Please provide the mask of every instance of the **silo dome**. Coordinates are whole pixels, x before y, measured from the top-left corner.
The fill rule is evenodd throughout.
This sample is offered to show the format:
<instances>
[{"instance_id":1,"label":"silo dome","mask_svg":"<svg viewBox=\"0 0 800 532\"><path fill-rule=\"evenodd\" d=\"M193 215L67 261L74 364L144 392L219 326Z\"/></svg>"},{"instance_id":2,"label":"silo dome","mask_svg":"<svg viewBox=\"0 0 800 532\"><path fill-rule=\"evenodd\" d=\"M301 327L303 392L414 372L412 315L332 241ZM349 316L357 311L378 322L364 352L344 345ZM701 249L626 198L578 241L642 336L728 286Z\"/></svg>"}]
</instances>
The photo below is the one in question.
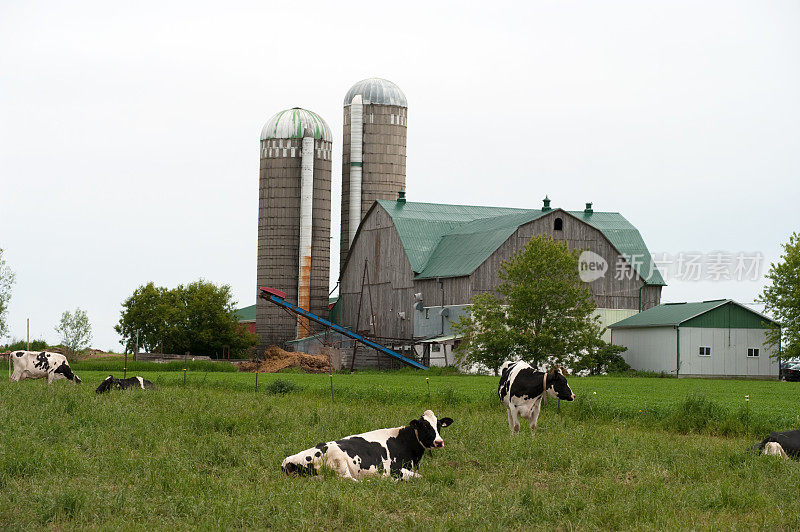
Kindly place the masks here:
<instances>
[{"instance_id":1,"label":"silo dome","mask_svg":"<svg viewBox=\"0 0 800 532\"><path fill-rule=\"evenodd\" d=\"M407 107L407 101L405 95L397 85L390 81L380 78L368 78L355 83L348 91L344 99L344 106L350 105L354 96L361 95L365 105L371 104L388 105L403 107Z\"/></svg>"},{"instance_id":2,"label":"silo dome","mask_svg":"<svg viewBox=\"0 0 800 532\"><path fill-rule=\"evenodd\" d=\"M276 139L303 138L303 131L307 128L312 132L315 139L320 139L324 141L333 142L331 131L327 123L318 115L310 111L298 107L286 110L277 113L269 119L262 129L261 140Z\"/></svg>"}]
</instances>

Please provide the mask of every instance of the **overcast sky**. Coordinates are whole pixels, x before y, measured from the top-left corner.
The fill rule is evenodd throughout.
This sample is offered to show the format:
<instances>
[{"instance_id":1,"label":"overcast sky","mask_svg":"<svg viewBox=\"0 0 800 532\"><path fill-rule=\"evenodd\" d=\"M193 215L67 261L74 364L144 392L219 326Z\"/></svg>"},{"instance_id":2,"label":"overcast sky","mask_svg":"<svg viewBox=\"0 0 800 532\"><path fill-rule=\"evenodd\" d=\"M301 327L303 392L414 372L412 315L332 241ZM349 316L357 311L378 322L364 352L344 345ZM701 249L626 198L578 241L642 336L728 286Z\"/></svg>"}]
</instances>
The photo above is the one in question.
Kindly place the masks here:
<instances>
[{"instance_id":1,"label":"overcast sky","mask_svg":"<svg viewBox=\"0 0 800 532\"><path fill-rule=\"evenodd\" d=\"M17 277L9 310L10 337L25 338L26 317L31 319L31 337L58 342L54 327L64 309L85 308L93 326L95 347L121 349L113 325L119 321L122 300L148 281L170 287L200 279L230 284L241 307L255 302L260 127L275 112L297 105L318 112L330 125L334 134L332 266L338 267L343 94L356 81L376 75L399 84L409 101L407 185L409 201L539 208L546 193L557 208L580 209L590 200L598 211L619 211L640 230L650 250L676 260L682 254L763 254L762 274L800 222L800 1L641 2L367 2L53 2L0 0L0 247ZM712 281L703 272L700 282L667 276L662 301L732 298L748 304L759 294L764 281Z\"/></svg>"}]
</instances>

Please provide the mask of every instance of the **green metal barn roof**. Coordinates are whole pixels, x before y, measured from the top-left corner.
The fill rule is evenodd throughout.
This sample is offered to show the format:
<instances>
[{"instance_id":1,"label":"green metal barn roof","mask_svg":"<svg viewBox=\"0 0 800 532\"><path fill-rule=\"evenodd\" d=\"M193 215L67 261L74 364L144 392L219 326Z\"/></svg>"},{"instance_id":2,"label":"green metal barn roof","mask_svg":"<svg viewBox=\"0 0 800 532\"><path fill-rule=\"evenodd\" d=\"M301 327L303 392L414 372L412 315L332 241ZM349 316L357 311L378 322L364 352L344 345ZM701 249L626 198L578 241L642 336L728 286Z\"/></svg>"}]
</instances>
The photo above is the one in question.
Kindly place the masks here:
<instances>
[{"instance_id":1,"label":"green metal barn roof","mask_svg":"<svg viewBox=\"0 0 800 532\"><path fill-rule=\"evenodd\" d=\"M244 307L235 311L235 316L239 322L254 322L256 319L256 304L250 306Z\"/></svg>"},{"instance_id":2,"label":"green metal barn roof","mask_svg":"<svg viewBox=\"0 0 800 532\"><path fill-rule=\"evenodd\" d=\"M617 322L608 327L613 328L631 328L673 326L688 326L713 328L717 327L724 328L728 327L741 328L766 328L763 322L778 324L769 318L747 307L729 299L719 299L700 302L667 303L659 305Z\"/></svg>"},{"instance_id":3,"label":"green metal barn roof","mask_svg":"<svg viewBox=\"0 0 800 532\"><path fill-rule=\"evenodd\" d=\"M555 210L524 209L455 205L377 200L392 218L402 242L416 279L443 277L455 277L469 275L479 266L521 226ZM652 264L650 254L638 230L619 213L607 212L563 211L600 230L617 250L630 261L639 275L651 285L666 285L657 268Z\"/></svg>"}]
</instances>

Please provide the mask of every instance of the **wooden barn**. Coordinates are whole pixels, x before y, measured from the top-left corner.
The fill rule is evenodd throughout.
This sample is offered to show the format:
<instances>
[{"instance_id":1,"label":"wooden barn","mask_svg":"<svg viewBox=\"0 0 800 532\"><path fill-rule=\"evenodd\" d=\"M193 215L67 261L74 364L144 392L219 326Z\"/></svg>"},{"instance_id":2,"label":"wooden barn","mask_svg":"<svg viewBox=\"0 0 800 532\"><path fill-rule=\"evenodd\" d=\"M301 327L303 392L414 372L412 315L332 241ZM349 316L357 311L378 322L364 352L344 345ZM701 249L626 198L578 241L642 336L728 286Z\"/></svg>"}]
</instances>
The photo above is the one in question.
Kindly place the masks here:
<instances>
[{"instance_id":1,"label":"wooden barn","mask_svg":"<svg viewBox=\"0 0 800 532\"><path fill-rule=\"evenodd\" d=\"M779 364L772 356L778 352L779 347L767 345L765 333L768 328L778 324L769 318L747 307L729 299L698 302L670 303L660 305L611 325L613 343L627 347L623 357L636 370L662 372L683 377L723 377L778 378Z\"/></svg>"},{"instance_id":2,"label":"wooden barn","mask_svg":"<svg viewBox=\"0 0 800 532\"><path fill-rule=\"evenodd\" d=\"M448 337L450 322L457 319L459 307L469 303L474 295L495 289L500 265L518 251L535 235L547 235L566 242L571 249L589 250L599 256L607 269L604 275L588 283L603 321L606 313L615 321L659 304L664 282L636 228L619 213L594 211L589 203L584 211L569 211L550 207L548 198L541 209L524 209L407 202L401 192L397 200L376 200L366 214L355 236L340 276L340 297L335 313L340 323L359 331L369 331L381 338L418 343L434 336ZM433 326L422 327L421 316L433 321Z\"/></svg>"}]
</instances>

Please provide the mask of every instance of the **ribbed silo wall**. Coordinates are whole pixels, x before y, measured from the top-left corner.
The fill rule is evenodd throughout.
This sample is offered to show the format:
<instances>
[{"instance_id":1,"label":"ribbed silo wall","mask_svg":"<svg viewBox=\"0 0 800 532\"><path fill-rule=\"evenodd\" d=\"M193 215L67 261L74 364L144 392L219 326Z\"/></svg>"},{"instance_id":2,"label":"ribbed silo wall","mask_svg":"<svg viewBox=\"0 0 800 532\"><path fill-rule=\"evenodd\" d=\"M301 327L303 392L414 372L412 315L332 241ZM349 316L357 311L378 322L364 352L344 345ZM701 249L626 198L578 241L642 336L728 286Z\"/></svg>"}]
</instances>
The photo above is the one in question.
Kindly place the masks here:
<instances>
[{"instance_id":1,"label":"ribbed silo wall","mask_svg":"<svg viewBox=\"0 0 800 532\"><path fill-rule=\"evenodd\" d=\"M286 292L287 301L297 303L298 290L301 159L302 138L262 140L260 164L257 277L258 286L272 287ZM327 316L329 281L331 198L331 142L315 139L312 229L311 313ZM297 320L279 307L258 298L256 317L256 331L260 338L259 349L273 344L280 345L297 337Z\"/></svg>"},{"instance_id":2,"label":"ribbed silo wall","mask_svg":"<svg viewBox=\"0 0 800 532\"><path fill-rule=\"evenodd\" d=\"M361 220L376 199L396 199L400 190L405 190L406 168L407 108L398 106L366 104L363 111L363 153L362 178ZM350 205L349 197L350 185L350 106L344 106L344 128L342 170L342 216L340 240L340 276L349 248L349 223L348 216Z\"/></svg>"}]
</instances>

